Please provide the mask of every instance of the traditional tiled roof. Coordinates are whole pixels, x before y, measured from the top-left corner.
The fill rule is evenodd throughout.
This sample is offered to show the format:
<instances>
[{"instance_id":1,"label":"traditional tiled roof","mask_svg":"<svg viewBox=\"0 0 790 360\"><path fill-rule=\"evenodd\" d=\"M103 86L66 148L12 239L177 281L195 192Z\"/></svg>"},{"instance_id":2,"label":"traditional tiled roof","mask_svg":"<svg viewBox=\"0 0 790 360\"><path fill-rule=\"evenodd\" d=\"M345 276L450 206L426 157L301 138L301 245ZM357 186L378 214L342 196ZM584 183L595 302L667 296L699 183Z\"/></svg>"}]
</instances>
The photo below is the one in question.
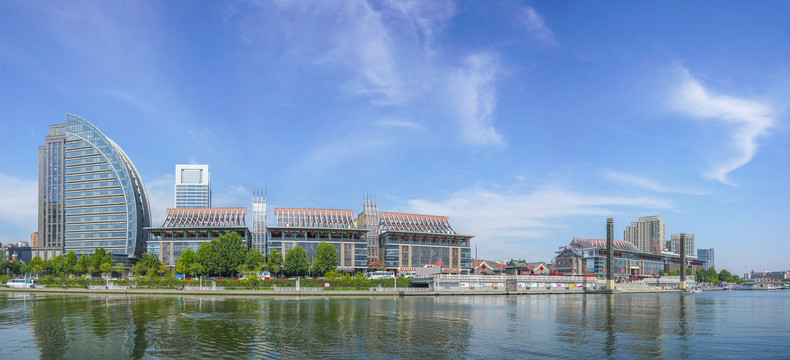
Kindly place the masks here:
<instances>
[{"instance_id":1,"label":"traditional tiled roof","mask_svg":"<svg viewBox=\"0 0 790 360\"><path fill-rule=\"evenodd\" d=\"M321 209L291 208L275 208L275 215L277 218L277 226L284 227L321 228L355 229L353 210Z\"/></svg>"},{"instance_id":2,"label":"traditional tiled roof","mask_svg":"<svg viewBox=\"0 0 790 360\"><path fill-rule=\"evenodd\" d=\"M574 238L569 246L580 248L607 248L606 239L592 239ZM636 246L629 242L622 240L613 240L613 244L615 249L623 251L636 252L641 252Z\"/></svg>"},{"instance_id":3,"label":"traditional tiled roof","mask_svg":"<svg viewBox=\"0 0 790 360\"><path fill-rule=\"evenodd\" d=\"M162 226L163 227L241 227L245 226L246 208L172 208L167 210L167 216Z\"/></svg>"}]
</instances>

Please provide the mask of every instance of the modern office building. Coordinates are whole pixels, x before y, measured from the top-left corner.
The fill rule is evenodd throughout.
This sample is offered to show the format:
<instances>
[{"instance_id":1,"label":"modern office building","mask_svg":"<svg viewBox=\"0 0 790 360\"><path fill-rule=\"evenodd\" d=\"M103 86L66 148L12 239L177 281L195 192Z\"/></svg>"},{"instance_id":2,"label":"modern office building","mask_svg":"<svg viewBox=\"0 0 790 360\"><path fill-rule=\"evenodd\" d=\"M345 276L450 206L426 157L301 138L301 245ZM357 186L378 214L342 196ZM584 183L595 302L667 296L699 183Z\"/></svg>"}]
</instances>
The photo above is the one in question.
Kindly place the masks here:
<instances>
[{"instance_id":1,"label":"modern office building","mask_svg":"<svg viewBox=\"0 0 790 360\"><path fill-rule=\"evenodd\" d=\"M357 227L354 221L353 210L289 208L274 208L277 224L266 228L268 238L267 257L273 249L279 250L284 259L286 253L297 246L304 248L311 264L315 259L317 247L322 241L334 246L338 257L337 271L351 272L365 269L368 264L368 252L365 237L366 229Z\"/></svg>"},{"instance_id":2,"label":"modern office building","mask_svg":"<svg viewBox=\"0 0 790 360\"><path fill-rule=\"evenodd\" d=\"M630 242L637 247L640 251L660 255L662 250L665 246L666 237L665 234L665 224L661 216L651 216L647 217L640 217L638 222L633 222L624 229L624 241Z\"/></svg>"},{"instance_id":3,"label":"modern office building","mask_svg":"<svg viewBox=\"0 0 790 360\"><path fill-rule=\"evenodd\" d=\"M715 268L715 263L714 248L708 249L697 249L697 259L705 262L704 266L706 270L710 268Z\"/></svg>"},{"instance_id":4,"label":"modern office building","mask_svg":"<svg viewBox=\"0 0 790 360\"><path fill-rule=\"evenodd\" d=\"M695 238L694 234L689 234L685 234L686 238L685 246L686 252L687 257L697 258L697 254L695 246ZM680 234L672 234L670 239L666 250L673 253L678 254L680 253Z\"/></svg>"},{"instance_id":5,"label":"modern office building","mask_svg":"<svg viewBox=\"0 0 790 360\"><path fill-rule=\"evenodd\" d=\"M141 177L129 158L119 146L90 123L76 115L66 114L66 124L51 125L49 135L45 137L45 145L39 148L39 204L38 225L39 243L42 248L59 249L63 252L73 251L78 254L91 254L98 246L112 252L118 261L128 262L139 256L145 247L146 235L143 228L149 226L150 220L149 201Z\"/></svg>"},{"instance_id":6,"label":"modern office building","mask_svg":"<svg viewBox=\"0 0 790 360\"><path fill-rule=\"evenodd\" d=\"M175 197L174 208L204 208L211 207L211 198L210 175L208 165L176 165L175 184Z\"/></svg>"},{"instance_id":7,"label":"modern office building","mask_svg":"<svg viewBox=\"0 0 790 360\"><path fill-rule=\"evenodd\" d=\"M147 252L157 254L164 265L174 267L181 253L189 248L197 252L200 245L226 233L235 232L241 236L246 245L250 246L250 232L245 223L247 208L175 208L167 210L166 218L161 227L146 227L149 236L147 246Z\"/></svg>"}]
</instances>

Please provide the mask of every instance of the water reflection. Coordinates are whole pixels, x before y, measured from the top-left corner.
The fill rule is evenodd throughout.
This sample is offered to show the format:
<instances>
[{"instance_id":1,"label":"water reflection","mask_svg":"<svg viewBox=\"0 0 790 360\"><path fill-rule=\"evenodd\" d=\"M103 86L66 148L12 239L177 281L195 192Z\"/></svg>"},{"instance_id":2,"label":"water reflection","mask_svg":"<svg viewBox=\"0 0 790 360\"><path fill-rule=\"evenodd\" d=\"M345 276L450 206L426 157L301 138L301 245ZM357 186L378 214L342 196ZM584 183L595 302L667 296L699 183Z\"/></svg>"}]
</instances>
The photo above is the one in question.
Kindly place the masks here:
<instances>
[{"instance_id":1,"label":"water reflection","mask_svg":"<svg viewBox=\"0 0 790 360\"><path fill-rule=\"evenodd\" d=\"M738 357L768 354L782 347L784 322L790 315L790 291L775 295L741 294L705 294L563 295L503 296L378 298L283 298L188 296L59 295L0 293L0 338L8 353L23 358L253 358L489 358L494 355L508 357L560 357L667 358Z\"/></svg>"}]
</instances>

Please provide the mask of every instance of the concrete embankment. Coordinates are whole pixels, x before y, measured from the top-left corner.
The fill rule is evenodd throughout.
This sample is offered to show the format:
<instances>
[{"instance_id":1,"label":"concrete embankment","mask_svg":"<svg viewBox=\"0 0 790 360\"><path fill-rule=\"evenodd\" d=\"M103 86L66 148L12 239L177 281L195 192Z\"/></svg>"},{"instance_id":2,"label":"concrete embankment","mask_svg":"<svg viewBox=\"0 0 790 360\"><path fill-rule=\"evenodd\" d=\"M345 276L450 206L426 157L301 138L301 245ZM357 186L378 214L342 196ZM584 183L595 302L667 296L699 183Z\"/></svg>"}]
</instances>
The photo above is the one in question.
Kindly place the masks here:
<instances>
[{"instance_id":1,"label":"concrete embankment","mask_svg":"<svg viewBox=\"0 0 790 360\"><path fill-rule=\"evenodd\" d=\"M607 292L598 290L568 289L554 290L550 289L514 291L481 290L459 291L424 291L383 289L363 290L315 290L311 289L298 291L294 290L188 290L164 289L94 289L49 287L27 288L12 288L0 287L0 291L8 292L78 294L105 294L128 295L159 295L182 296L250 296L273 297L285 296L290 297L323 297L346 296L449 296L507 295L514 296L539 295L599 294L604 294ZM684 292L679 289L654 290L650 289L616 289L613 294L657 293L676 292Z\"/></svg>"}]
</instances>

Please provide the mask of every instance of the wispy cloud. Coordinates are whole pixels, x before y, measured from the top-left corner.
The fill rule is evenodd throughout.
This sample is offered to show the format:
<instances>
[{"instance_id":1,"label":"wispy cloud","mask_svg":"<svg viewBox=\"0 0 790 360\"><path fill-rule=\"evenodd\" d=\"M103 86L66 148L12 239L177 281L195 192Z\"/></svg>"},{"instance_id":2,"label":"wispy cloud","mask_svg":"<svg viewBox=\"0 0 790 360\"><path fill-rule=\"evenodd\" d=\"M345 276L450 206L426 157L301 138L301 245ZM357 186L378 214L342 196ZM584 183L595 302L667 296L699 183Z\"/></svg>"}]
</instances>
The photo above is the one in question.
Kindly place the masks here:
<instances>
[{"instance_id":1,"label":"wispy cloud","mask_svg":"<svg viewBox=\"0 0 790 360\"><path fill-rule=\"evenodd\" d=\"M413 129L413 130L422 129L421 125L415 122L407 120L390 118L385 118L387 119L382 119L375 121L376 125L384 127L394 128Z\"/></svg>"},{"instance_id":2,"label":"wispy cloud","mask_svg":"<svg viewBox=\"0 0 790 360\"><path fill-rule=\"evenodd\" d=\"M654 180L630 174L613 171L608 171L604 173L606 178L620 185L636 187L662 193L679 193L691 195L703 195L707 192L697 189L680 187L664 185Z\"/></svg>"},{"instance_id":3,"label":"wispy cloud","mask_svg":"<svg viewBox=\"0 0 790 360\"><path fill-rule=\"evenodd\" d=\"M16 226L29 228L28 234L36 231L37 221L37 208L38 184L37 180L30 180L11 175L4 174L0 173L0 221L13 224Z\"/></svg>"},{"instance_id":4,"label":"wispy cloud","mask_svg":"<svg viewBox=\"0 0 790 360\"><path fill-rule=\"evenodd\" d=\"M718 161L704 174L707 178L714 179L726 184L734 185L728 178L728 174L750 162L757 152L757 137L768 134L770 128L774 125L774 112L770 105L756 100L751 100L716 94L707 89L684 68L680 68L681 81L673 90L671 95L670 104L675 110L687 116L713 124L727 127L730 132L728 147L730 156Z\"/></svg>"},{"instance_id":5,"label":"wispy cloud","mask_svg":"<svg viewBox=\"0 0 790 360\"><path fill-rule=\"evenodd\" d=\"M489 254L507 255L508 249L515 249L518 254L535 254L548 258L562 240L551 237L558 229L562 229L569 218L577 216L595 216L606 217L618 214L621 207L628 207L640 209L671 209L673 204L660 198L650 197L629 197L600 194L593 194L557 185L544 185L532 189L506 188L488 185L464 189L453 193L443 200L412 199L407 201L406 211L449 216L453 225L458 232L475 235L475 242Z\"/></svg>"},{"instance_id":6,"label":"wispy cloud","mask_svg":"<svg viewBox=\"0 0 790 360\"><path fill-rule=\"evenodd\" d=\"M546 25L543 17L535 11L535 9L527 5L522 11L520 17L531 37L544 45L555 47L560 45L555 38L553 31Z\"/></svg>"},{"instance_id":7,"label":"wispy cloud","mask_svg":"<svg viewBox=\"0 0 790 360\"><path fill-rule=\"evenodd\" d=\"M499 71L498 58L496 54L490 53L480 53L469 56L466 60L464 66L458 69L449 76L448 87L447 91L450 97L449 104L455 113L463 139L467 142L474 145L487 145L504 146L505 142L493 125L493 115L497 103L495 83L496 76Z\"/></svg>"}]
</instances>

